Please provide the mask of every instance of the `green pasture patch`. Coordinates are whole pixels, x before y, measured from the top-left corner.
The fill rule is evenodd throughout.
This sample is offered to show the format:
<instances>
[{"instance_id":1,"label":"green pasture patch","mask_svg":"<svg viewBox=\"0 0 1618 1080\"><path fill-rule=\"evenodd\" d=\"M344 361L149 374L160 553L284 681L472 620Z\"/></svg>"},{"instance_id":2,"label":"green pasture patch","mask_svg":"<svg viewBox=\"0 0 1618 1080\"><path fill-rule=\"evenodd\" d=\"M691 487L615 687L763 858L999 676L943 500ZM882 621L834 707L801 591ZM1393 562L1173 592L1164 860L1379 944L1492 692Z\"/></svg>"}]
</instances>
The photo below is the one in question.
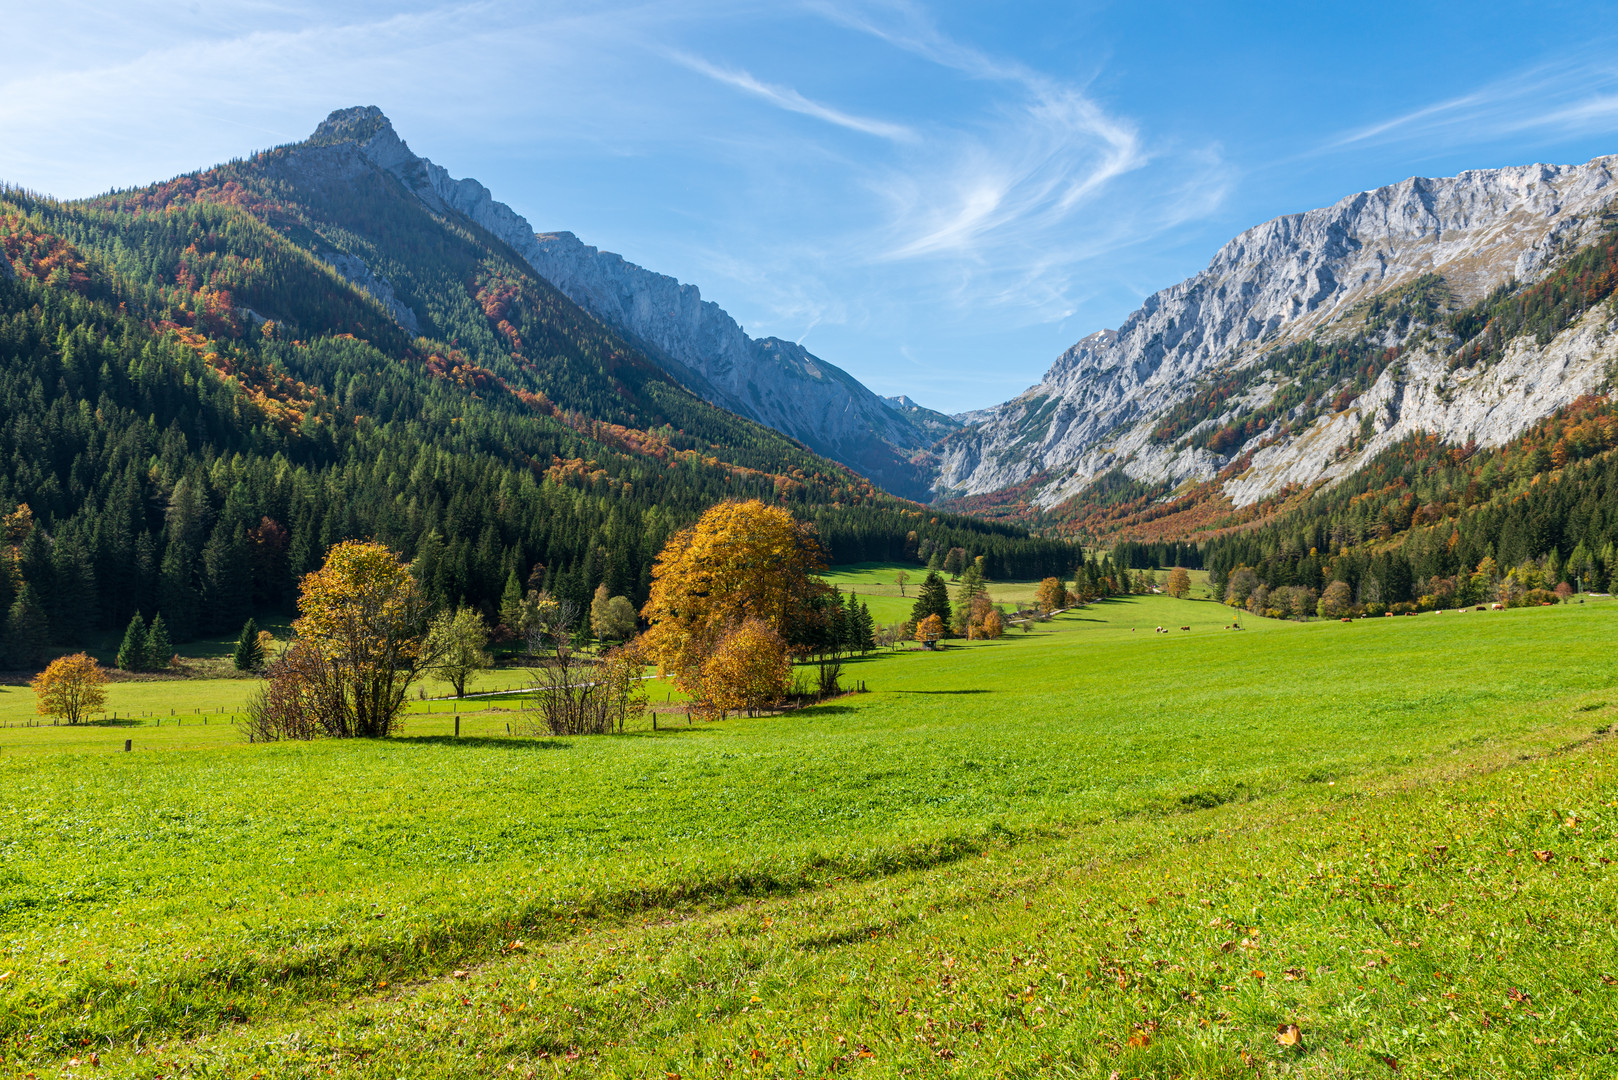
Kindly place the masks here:
<instances>
[{"instance_id":1,"label":"green pasture patch","mask_svg":"<svg viewBox=\"0 0 1618 1080\"><path fill-rule=\"evenodd\" d=\"M506 714L480 708L453 738L454 713L412 711L400 739L249 746L213 726L134 729L174 751L123 754L117 729L0 729L0 975L0 1039L9 1063L39 1069L95 1046L111 1060L133 1048L201 1038L267 1066L274 1054L343 1053L336 1006L353 1005L399 1046L388 1074L443 1075L492 1070L495 1052L560 1066L573 1051L641 1076L668 1050L671 1070L716 1071L751 1022L776 1043L790 1031L809 1039L870 1033L841 1018L864 1017L920 1039L899 984L870 966L913 972L871 941L905 941L908 912L949 910L959 881L1005 898L1028 866L1070 865L1083 876L1084 905L1136 902L1109 885L1120 859L1180 857L1181 868L1240 866L1240 848L1210 860L1189 838L1262 834L1268 815L1294 803L1386 789L1448 762L1510 763L1573 742L1610 723L1618 608L1610 604L1336 623L1231 622L1228 608L1146 596L1100 603L1000 640L857 659L844 672L871 690L784 715L591 738L505 737ZM577 938L673 921L634 947L647 956L664 943L700 1007L653 1028L579 1004L585 982L560 960L525 975L582 1011L488 1044L482 1066L453 1046L473 1013L389 1014L376 1010L418 979L456 1001L454 972L577 945ZM714 992L738 993L777 960L720 927L745 924L756 901L836 912L792 939L802 963L831 965L790 994L788 974L701 1025ZM1096 997L1021 1014L1079 1041ZM792 1056L751 1044L745 1057L757 1075L786 1075ZM993 934L967 929L958 961L990 966ZM828 979L857 973L876 989L851 1006ZM1051 1046L1030 1036L1017 1044L1025 1075ZM1279 847L1253 865L1268 881L1292 857ZM1094 1071L1074 1049L1052 1059L1080 1076ZM645 998L669 1008L679 995L649 980ZM954 1068L938 1044L924 1064L936 1072ZM117 1057L136 1074L160 1057ZM701 1045L676 1052L683 1023ZM909 879L918 908L891 891ZM625 1017L644 1008L622 988ZM1257 893L1244 920L1270 909ZM1055 967L1075 986L1077 963Z\"/></svg>"}]
</instances>

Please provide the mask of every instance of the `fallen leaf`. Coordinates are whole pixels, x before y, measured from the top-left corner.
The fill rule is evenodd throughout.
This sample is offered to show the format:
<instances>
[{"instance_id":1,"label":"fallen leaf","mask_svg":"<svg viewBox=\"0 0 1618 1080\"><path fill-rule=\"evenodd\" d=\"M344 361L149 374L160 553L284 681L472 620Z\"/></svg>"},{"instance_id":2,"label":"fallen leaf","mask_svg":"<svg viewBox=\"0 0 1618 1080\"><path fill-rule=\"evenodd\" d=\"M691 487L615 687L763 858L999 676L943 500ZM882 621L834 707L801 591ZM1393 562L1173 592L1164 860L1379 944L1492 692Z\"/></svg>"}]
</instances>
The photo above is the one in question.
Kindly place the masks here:
<instances>
[{"instance_id":1,"label":"fallen leaf","mask_svg":"<svg viewBox=\"0 0 1618 1080\"><path fill-rule=\"evenodd\" d=\"M1298 968L1287 968L1284 975L1286 981L1298 981L1304 979L1304 972Z\"/></svg>"},{"instance_id":2,"label":"fallen leaf","mask_svg":"<svg viewBox=\"0 0 1618 1080\"><path fill-rule=\"evenodd\" d=\"M1144 1048L1150 1045L1151 1041L1151 1035L1142 1031L1136 1031L1129 1036L1128 1043L1129 1047Z\"/></svg>"},{"instance_id":3,"label":"fallen leaf","mask_svg":"<svg viewBox=\"0 0 1618 1080\"><path fill-rule=\"evenodd\" d=\"M1301 1047L1301 1032L1296 1024L1284 1023L1278 1026L1275 1037L1278 1044L1285 1047Z\"/></svg>"},{"instance_id":4,"label":"fallen leaf","mask_svg":"<svg viewBox=\"0 0 1618 1080\"><path fill-rule=\"evenodd\" d=\"M1541 863L1547 863L1553 860L1554 856L1553 852L1546 850L1536 850L1532 852L1534 858Z\"/></svg>"},{"instance_id":5,"label":"fallen leaf","mask_svg":"<svg viewBox=\"0 0 1618 1080\"><path fill-rule=\"evenodd\" d=\"M462 969L457 969L452 972L452 978L459 979L463 979L469 976L469 971Z\"/></svg>"},{"instance_id":6,"label":"fallen leaf","mask_svg":"<svg viewBox=\"0 0 1618 1080\"><path fill-rule=\"evenodd\" d=\"M1266 978L1266 973L1261 970L1254 970L1249 974L1253 979L1261 981Z\"/></svg>"},{"instance_id":7,"label":"fallen leaf","mask_svg":"<svg viewBox=\"0 0 1618 1080\"><path fill-rule=\"evenodd\" d=\"M1401 1066L1395 1058L1389 1055L1379 1055L1380 1060L1395 1073L1401 1072Z\"/></svg>"},{"instance_id":8,"label":"fallen leaf","mask_svg":"<svg viewBox=\"0 0 1618 1080\"><path fill-rule=\"evenodd\" d=\"M1531 996L1517 988L1513 987L1508 989L1506 997L1513 1002L1527 1002L1531 1000Z\"/></svg>"},{"instance_id":9,"label":"fallen leaf","mask_svg":"<svg viewBox=\"0 0 1618 1080\"><path fill-rule=\"evenodd\" d=\"M1604 973L1600 977L1603 984L1611 986L1612 985L1618 984L1618 979L1616 979L1612 976Z\"/></svg>"}]
</instances>

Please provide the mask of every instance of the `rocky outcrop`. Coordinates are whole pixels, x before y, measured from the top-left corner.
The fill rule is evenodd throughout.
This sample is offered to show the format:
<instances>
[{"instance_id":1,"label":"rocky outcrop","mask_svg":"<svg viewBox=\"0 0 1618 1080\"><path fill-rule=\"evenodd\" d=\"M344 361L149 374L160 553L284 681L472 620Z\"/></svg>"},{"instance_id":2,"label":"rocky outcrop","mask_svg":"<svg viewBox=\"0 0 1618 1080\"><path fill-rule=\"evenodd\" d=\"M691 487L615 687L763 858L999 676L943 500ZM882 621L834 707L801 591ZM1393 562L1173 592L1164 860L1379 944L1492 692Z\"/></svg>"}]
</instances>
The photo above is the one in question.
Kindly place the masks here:
<instances>
[{"instance_id":1,"label":"rocky outcrop","mask_svg":"<svg viewBox=\"0 0 1618 1080\"><path fill-rule=\"evenodd\" d=\"M1469 172L1445 179L1416 178L1344 199L1331 207L1276 219L1237 236L1196 276L1151 296L1118 330L1091 334L1063 354L1035 387L1000 407L972 416L973 425L944 443L938 490L946 494L981 494L1040 477L1036 501L1054 506L1114 467L1147 482L1210 478L1263 437L1225 457L1183 445L1156 446L1150 436L1158 418L1192 393L1205 375L1260 362L1271 349L1315 335L1329 336L1365 300L1434 273L1442 277L1459 303L1473 302L1509 280L1532 281L1603 226L1603 215L1613 203L1618 157L1604 157L1579 166L1534 166ZM1492 432L1523 425L1564 402L1571 386L1591 384L1592 373L1572 354L1521 356L1522 364L1571 364L1580 372L1507 408L1483 405L1492 382L1420 378L1409 364L1399 395L1453 395L1455 401L1479 400L1460 411L1411 408L1389 430L1408 430L1411 423L1442 424L1425 429L1464 442L1475 425L1464 416L1493 414ZM1307 483L1338 473L1338 443L1322 438L1317 425L1255 455L1253 470L1226 485L1237 501L1253 501L1289 482ZM1258 402L1277 387L1260 383L1247 391ZM1569 338L1573 350L1590 343ZM1285 459L1286 468L1263 466Z\"/></svg>"},{"instance_id":2,"label":"rocky outcrop","mask_svg":"<svg viewBox=\"0 0 1618 1080\"><path fill-rule=\"evenodd\" d=\"M928 499L935 465L927 449L960 425L943 415L919 408L892 408L846 372L793 343L774 338L753 339L719 306L703 299L697 287L648 270L586 244L569 232L536 234L528 222L474 179L453 179L445 169L411 152L378 109L371 107L334 112L309 140L316 145L350 142L358 146L364 158L394 176L436 213L458 212L498 238L573 301L641 347L648 356L705 399L794 437L816 452L848 465L897 495Z\"/></svg>"},{"instance_id":3,"label":"rocky outcrop","mask_svg":"<svg viewBox=\"0 0 1618 1080\"><path fill-rule=\"evenodd\" d=\"M415 312L398 298L391 284L386 279L375 274L363 260L350 253L334 252L326 255L326 260L342 278L367 292L385 308L399 326L413 336L420 335L420 327Z\"/></svg>"}]
</instances>

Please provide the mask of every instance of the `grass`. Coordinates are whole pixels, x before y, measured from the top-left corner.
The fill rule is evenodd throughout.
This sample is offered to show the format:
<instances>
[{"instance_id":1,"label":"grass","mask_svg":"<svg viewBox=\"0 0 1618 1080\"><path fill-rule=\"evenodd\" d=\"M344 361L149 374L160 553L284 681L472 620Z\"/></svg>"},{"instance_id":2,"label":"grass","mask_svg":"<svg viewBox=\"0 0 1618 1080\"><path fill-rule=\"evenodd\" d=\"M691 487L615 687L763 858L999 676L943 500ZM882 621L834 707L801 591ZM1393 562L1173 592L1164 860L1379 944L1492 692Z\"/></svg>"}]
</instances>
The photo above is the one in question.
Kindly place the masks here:
<instances>
[{"instance_id":1,"label":"grass","mask_svg":"<svg viewBox=\"0 0 1618 1080\"><path fill-rule=\"evenodd\" d=\"M848 666L873 692L780 716L595 739L505 738L502 713L468 716L456 741L448 713L412 715L404 737L383 742L247 746L221 725L135 728L142 753L120 753L126 728L0 730L0 1040L6 1069L36 1072L94 1052L109 1075L290 1074L364 1066L380 1075L725 1075L1109 1075L1375 1075L1384 1054L1414 1075L1541 1075L1590 1061L1612 1036L1615 896L1605 873L1618 786L1605 728L1613 721L1617 604L1307 625L1248 619L1238 634L1214 604L1148 597L1099 604L1003 640L877 657ZM1304 1051L1283 1050L1270 1035L1283 1020L1304 1028Z\"/></svg>"}]
</instances>

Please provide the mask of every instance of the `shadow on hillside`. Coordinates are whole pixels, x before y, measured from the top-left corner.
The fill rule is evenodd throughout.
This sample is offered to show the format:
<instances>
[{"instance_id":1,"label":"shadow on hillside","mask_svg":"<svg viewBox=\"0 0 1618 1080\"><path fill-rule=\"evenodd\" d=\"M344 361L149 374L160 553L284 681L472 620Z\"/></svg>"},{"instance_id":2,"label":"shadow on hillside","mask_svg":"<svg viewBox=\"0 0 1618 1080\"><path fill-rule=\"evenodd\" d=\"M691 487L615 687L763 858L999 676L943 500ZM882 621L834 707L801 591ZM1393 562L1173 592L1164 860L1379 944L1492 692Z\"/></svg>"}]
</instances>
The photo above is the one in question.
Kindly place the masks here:
<instances>
[{"instance_id":1,"label":"shadow on hillside","mask_svg":"<svg viewBox=\"0 0 1618 1080\"><path fill-rule=\"evenodd\" d=\"M397 736L391 741L419 745L432 745L453 746L461 748L526 750L563 749L572 748L570 743L550 738L534 738L522 736L479 736L423 735L419 736Z\"/></svg>"},{"instance_id":2,"label":"shadow on hillside","mask_svg":"<svg viewBox=\"0 0 1618 1080\"><path fill-rule=\"evenodd\" d=\"M982 694L994 692L986 688L970 688L968 689L942 690L929 690L891 691L900 694L947 695Z\"/></svg>"}]
</instances>

